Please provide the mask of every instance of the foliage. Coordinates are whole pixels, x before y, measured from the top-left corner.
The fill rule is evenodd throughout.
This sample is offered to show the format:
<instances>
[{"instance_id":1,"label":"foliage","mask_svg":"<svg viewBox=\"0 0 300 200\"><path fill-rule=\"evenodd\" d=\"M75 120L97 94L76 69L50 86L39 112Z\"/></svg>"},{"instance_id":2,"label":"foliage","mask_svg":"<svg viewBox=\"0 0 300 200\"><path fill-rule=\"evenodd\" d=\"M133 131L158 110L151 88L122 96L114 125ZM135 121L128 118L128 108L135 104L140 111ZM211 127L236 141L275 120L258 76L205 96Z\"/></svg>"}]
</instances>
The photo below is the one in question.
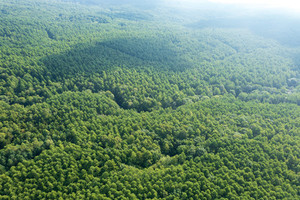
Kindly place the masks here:
<instances>
[{"instance_id":1,"label":"foliage","mask_svg":"<svg viewBox=\"0 0 300 200\"><path fill-rule=\"evenodd\" d=\"M259 37L246 30L218 28L192 29L181 23L163 18L154 11L113 5L107 9L98 5L83 5L69 1L6 0L0 3L0 199L295 199L299 197L300 135L299 65L295 57L300 49L284 47L274 41Z\"/></svg>"}]
</instances>

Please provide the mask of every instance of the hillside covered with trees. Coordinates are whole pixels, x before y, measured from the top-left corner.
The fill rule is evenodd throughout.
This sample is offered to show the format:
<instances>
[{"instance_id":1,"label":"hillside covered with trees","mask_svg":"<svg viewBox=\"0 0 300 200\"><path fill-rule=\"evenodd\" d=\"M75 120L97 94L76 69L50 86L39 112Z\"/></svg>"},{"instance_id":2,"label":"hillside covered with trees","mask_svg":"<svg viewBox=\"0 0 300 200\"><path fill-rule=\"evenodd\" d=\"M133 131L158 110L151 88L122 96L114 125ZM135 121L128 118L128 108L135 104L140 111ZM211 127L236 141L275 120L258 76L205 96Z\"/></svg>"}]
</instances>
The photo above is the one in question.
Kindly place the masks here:
<instances>
[{"instance_id":1,"label":"hillside covered with trees","mask_svg":"<svg viewBox=\"0 0 300 200\"><path fill-rule=\"evenodd\" d=\"M300 47L296 37L280 37L257 31L259 27L253 25L249 28L236 22L213 20L204 13L199 17L174 14L174 10L147 1L143 4L136 2L130 5L116 1L108 2L92 0L2 0L0 4L0 199L171 199L298 199L300 195Z\"/></svg>"}]
</instances>

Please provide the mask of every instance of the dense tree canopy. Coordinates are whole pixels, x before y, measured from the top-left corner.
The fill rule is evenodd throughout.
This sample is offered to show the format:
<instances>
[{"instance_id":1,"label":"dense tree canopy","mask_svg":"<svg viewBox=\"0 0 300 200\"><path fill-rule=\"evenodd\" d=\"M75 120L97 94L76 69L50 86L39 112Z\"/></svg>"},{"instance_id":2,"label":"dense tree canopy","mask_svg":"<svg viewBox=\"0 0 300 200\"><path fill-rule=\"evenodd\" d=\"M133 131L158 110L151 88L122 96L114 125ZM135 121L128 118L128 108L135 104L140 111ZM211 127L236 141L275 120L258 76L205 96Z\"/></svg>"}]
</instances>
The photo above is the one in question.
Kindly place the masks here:
<instances>
[{"instance_id":1,"label":"dense tree canopy","mask_svg":"<svg viewBox=\"0 0 300 200\"><path fill-rule=\"evenodd\" d=\"M134 8L121 5L99 5L92 1L81 4L76 1L50 0L46 1L30 0L3 0L0 5L0 199L224 199L297 199L300 195L299 175L300 167L300 101L299 48L284 46L273 40L258 36L246 29L208 28L189 27L180 20L166 18L155 10Z\"/></svg>"}]
</instances>

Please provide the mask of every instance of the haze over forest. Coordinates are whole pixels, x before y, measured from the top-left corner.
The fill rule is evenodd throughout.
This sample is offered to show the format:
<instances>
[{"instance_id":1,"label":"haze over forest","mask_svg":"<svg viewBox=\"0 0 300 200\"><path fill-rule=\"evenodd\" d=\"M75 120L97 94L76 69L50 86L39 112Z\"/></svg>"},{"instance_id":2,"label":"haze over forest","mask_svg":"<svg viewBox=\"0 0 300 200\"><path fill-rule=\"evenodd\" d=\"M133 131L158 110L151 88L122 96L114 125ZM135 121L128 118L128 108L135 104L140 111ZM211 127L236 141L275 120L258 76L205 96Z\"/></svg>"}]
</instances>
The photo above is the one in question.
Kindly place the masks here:
<instances>
[{"instance_id":1,"label":"haze over forest","mask_svg":"<svg viewBox=\"0 0 300 200\"><path fill-rule=\"evenodd\" d=\"M0 5L0 199L173 199L238 199L298 199L300 195L299 175L300 167L300 25L299 5L288 0L284 2L278 1L245 1L239 4L232 0L195 1L191 0L142 0L1 0Z\"/></svg>"}]
</instances>

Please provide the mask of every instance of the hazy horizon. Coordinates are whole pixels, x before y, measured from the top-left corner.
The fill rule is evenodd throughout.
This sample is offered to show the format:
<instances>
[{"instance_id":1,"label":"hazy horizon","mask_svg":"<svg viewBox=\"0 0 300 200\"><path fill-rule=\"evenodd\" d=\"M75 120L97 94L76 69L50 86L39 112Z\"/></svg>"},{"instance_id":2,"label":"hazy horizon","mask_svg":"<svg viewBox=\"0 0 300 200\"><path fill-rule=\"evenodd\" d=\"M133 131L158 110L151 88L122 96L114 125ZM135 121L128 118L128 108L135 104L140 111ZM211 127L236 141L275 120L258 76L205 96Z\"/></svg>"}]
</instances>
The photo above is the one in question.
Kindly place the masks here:
<instances>
[{"instance_id":1,"label":"hazy horizon","mask_svg":"<svg viewBox=\"0 0 300 200\"><path fill-rule=\"evenodd\" d=\"M300 2L298 2L294 0L284 0L286 1L280 0L246 0L242 1L236 0L163 0L166 2L180 3L182 5L189 6L193 6L191 7L196 8L197 6L209 3L221 6L228 6L239 7L245 9L250 9L255 10L253 9L264 10L272 10L280 12L290 12L290 14L298 14L299 16L300 8Z\"/></svg>"}]
</instances>

